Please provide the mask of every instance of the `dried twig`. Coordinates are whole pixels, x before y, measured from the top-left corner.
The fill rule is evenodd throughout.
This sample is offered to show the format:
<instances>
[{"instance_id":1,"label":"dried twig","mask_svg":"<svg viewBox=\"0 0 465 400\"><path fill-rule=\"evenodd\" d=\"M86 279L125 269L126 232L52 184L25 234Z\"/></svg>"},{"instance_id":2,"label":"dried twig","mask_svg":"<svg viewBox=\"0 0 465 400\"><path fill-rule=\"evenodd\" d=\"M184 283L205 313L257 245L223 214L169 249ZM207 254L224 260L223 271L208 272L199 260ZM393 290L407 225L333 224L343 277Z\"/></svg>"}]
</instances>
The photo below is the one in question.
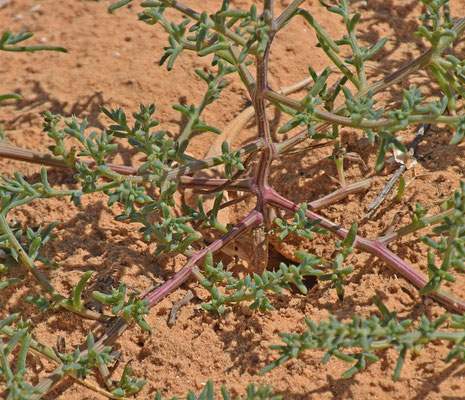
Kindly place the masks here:
<instances>
[{"instance_id":1,"label":"dried twig","mask_svg":"<svg viewBox=\"0 0 465 400\"><path fill-rule=\"evenodd\" d=\"M174 325L176 322L177 318L177 314L180 308L185 305L189 303L194 297L194 296L191 290L188 290L184 297L179 301L174 304L172 309L170 313L170 316L168 322L169 325Z\"/></svg>"},{"instance_id":2,"label":"dried twig","mask_svg":"<svg viewBox=\"0 0 465 400\"><path fill-rule=\"evenodd\" d=\"M372 202L369 207L364 219L370 218L379 206L384 200L394 185L407 168L407 164L401 164L388 182L376 198ZM431 124L422 124L418 130L416 135L412 143L409 147L409 150L413 149L413 154L415 155L417 148L419 144L423 139Z\"/></svg>"}]
</instances>

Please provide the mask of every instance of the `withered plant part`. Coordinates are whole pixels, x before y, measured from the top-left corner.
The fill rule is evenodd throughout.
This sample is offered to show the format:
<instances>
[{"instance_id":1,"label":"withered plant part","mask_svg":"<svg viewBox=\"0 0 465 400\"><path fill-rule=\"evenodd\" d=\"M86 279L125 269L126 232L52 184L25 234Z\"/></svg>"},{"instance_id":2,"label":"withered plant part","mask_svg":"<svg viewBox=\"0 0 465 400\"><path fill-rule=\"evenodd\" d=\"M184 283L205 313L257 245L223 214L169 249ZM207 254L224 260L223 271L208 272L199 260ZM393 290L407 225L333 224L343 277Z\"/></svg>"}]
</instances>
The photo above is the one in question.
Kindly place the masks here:
<instances>
[{"instance_id":1,"label":"withered plant part","mask_svg":"<svg viewBox=\"0 0 465 400\"><path fill-rule=\"evenodd\" d=\"M366 219L370 218L389 193L396 182L409 167L407 161L403 162L401 159L401 165L397 169L391 178L376 198L370 204L368 208L368 212L366 213L365 218ZM410 146L409 146L407 155L414 156L416 152L417 148L419 144L423 139L429 128L429 124L421 125L417 132L414 140Z\"/></svg>"}]
</instances>

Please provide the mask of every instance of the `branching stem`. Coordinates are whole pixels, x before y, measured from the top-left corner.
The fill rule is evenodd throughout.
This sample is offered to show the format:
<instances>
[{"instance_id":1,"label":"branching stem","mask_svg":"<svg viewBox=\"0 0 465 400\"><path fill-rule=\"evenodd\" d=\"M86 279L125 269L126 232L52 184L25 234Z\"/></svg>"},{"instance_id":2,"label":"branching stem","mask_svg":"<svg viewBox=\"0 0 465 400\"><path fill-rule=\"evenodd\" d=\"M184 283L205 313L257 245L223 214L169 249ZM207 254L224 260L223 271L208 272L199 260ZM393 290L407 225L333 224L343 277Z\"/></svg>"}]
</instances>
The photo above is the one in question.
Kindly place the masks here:
<instances>
[{"instance_id":1,"label":"branching stem","mask_svg":"<svg viewBox=\"0 0 465 400\"><path fill-rule=\"evenodd\" d=\"M78 310L67 302L67 298L61 295L49 282L36 266L34 262L25 251L14 235L4 215L0 214L0 231L8 236L8 241L30 273L31 273L36 280L52 298L54 303L55 307L61 307L87 318L96 319L96 320L105 321L109 320L109 317L91 310L84 309Z\"/></svg>"},{"instance_id":2,"label":"branching stem","mask_svg":"<svg viewBox=\"0 0 465 400\"><path fill-rule=\"evenodd\" d=\"M419 289L426 285L428 281L426 278L417 272L403 260L395 254L390 251L384 244L375 239L368 239L357 235L353 246L358 249L369 253L381 259L392 269L403 276ZM465 301L459 299L444 291L438 291L427 294L434 298L446 307L458 312L465 312ZM268 192L265 201L272 206L281 208L293 213L297 212L299 208L298 205L283 197L273 190ZM343 240L347 236L348 230L341 227L318 214L308 209L306 213L309 218L321 220L320 226L327 229Z\"/></svg>"}]
</instances>

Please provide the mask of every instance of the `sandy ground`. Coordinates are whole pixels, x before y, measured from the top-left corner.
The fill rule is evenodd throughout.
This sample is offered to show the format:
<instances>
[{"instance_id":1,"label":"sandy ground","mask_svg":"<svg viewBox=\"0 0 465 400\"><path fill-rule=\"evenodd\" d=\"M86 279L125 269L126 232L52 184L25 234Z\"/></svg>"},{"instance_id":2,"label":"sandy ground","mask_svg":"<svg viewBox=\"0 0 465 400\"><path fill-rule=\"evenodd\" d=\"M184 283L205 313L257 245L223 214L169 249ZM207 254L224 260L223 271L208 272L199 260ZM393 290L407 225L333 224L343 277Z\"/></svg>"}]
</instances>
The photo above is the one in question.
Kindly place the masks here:
<instances>
[{"instance_id":1,"label":"sandy ground","mask_svg":"<svg viewBox=\"0 0 465 400\"><path fill-rule=\"evenodd\" d=\"M306 296L291 292L270 297L277 310L263 314L238 305L225 317L199 311L199 305L209 297L191 280L157 305L146 319L154 331L150 336L131 326L113 346L120 354L120 364L113 373L117 379L129 361L137 377L149 381L136 398L153 399L157 390L168 396L187 394L188 390L200 391L207 380L212 379L217 387L226 386L233 397L243 395L249 382L269 384L287 399L458 399L463 397L465 369L461 361L441 362L450 349L446 343L429 344L418 356L408 356L399 383L391 380L397 356L395 350L377 352L381 360L350 379L340 377L348 366L335 359L322 367L323 351L309 351L260 378L258 371L278 356L267 345L279 343L278 332L303 332L305 315L313 321L324 321L330 313L347 322L355 312L365 317L376 311L371 296L377 295L402 318L438 317L446 311L433 301L421 299L412 285L374 257L356 251L346 262L356 270L348 279L344 300L340 303L334 289L324 282L314 286ZM149 26L137 21L138 5L108 15L106 10L111 1L52 1L15 0L0 3L0 30L36 32L29 44L46 43L66 47L68 54L45 52L24 54L0 53L0 93L18 92L24 100L1 103L0 120L11 144L44 152L52 142L41 130L43 111L88 119L91 130L101 130L110 123L98 107L123 107L130 115L141 104L156 103L160 126L177 137L187 121L171 108L173 104L199 104L205 85L196 78L192 68L208 68L209 60L184 52L171 72L158 65L167 37L160 27ZM61 264L60 270L41 266L42 272L59 291L67 296L85 271L90 269L142 291L152 284L161 283L182 267L185 258L171 255L152 256L157 244L143 242L136 226L113 220L121 211L119 204L108 210L104 194L83 197L81 207L74 207L67 198L38 201L14 211L10 217L35 228L58 220L57 238L46 246L44 255ZM457 190L464 168L464 145L449 146L451 132L443 127L434 127L419 148L419 164L405 174L408 182L415 176L401 203L386 201L368 222L360 222L360 234L377 238L399 215L395 230L409 222L409 204L432 205L431 212L439 211L437 202ZM422 8L419 1L397 0L393 1L353 2L352 6L363 13L359 36L364 44L373 44L382 37L390 38L386 46L370 63L369 80L375 80L419 55L426 48L421 40L413 37ZM65 338L67 352L82 343L90 329L97 336L106 329L101 325L54 309L39 315L35 307L20 300L27 295L37 295L41 290L21 264L13 264L4 278L21 277L23 282L0 292L1 319L14 311L31 320L33 337L50 346L55 346L59 335ZM273 167L272 184L279 192L298 203L317 199L337 189L335 165L328 159L330 148L282 159ZM271 52L270 84L274 89L287 86L307 77L309 64L318 72L330 63L316 45L315 35L302 19L298 19L278 34ZM363 141L361 132L342 129L342 140L349 150L359 154L369 168L369 173L358 163L346 163L346 179L350 182L373 176L370 191L350 197L321 211L322 215L345 227L362 220L368 206L393 173L387 168L379 174L372 173L377 151ZM202 120L221 129L248 105L247 92L234 77L219 99L205 110ZM391 244L389 248L417 269L426 274L426 247L416 239L427 229ZM279 249L286 255L300 248L329 258L334 248L326 235L311 242L291 237ZM101 397L67 377L45 399L96 399ZM335 39L342 37L342 26L314 0L304 4ZM30 182L37 180L40 166L3 159L0 163L2 174L10 175L17 170ZM72 171L48 168L50 183L58 188L77 188ZM197 298L182 309L174 327L166 324L172 305L183 297L189 288ZM30 357L30 381L35 383L53 370L52 364ZM205 133L194 138L188 151L200 157L205 154L215 135ZM141 159L125 144L111 162L137 166ZM404 83L422 85L425 94L435 95L427 73L419 73ZM376 98L390 106L399 100L400 87L394 87ZM456 273L458 284L449 288L456 296L465 297L465 278ZM452 0L452 16L464 16L464 0ZM236 145L244 143L255 134L253 122L240 136ZM271 112L273 130L286 121L279 112ZM249 0L231 0L231 8L249 8ZM200 5L213 12L218 1L205 0ZM291 0L278 0L276 6L281 11ZM244 210L237 206L232 217L237 219ZM187 3L196 10L201 2L191 1ZM411 129L404 136L408 142L414 133Z\"/></svg>"}]
</instances>

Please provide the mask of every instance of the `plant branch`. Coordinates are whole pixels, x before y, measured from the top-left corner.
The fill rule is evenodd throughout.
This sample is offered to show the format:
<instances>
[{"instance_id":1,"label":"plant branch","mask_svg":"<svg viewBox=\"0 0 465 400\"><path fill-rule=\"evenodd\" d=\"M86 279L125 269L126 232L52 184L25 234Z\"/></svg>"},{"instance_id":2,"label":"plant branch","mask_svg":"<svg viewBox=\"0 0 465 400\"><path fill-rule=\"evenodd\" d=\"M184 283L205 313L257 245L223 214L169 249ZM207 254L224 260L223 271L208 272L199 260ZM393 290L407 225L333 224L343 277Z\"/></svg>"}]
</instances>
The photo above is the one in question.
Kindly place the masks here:
<instances>
[{"instance_id":1,"label":"plant branch","mask_svg":"<svg viewBox=\"0 0 465 400\"><path fill-rule=\"evenodd\" d=\"M184 181L186 188L192 180L187 177L181 177L195 171L222 164L221 157L214 157L206 160L196 160L186 165L174 168L159 175L146 174L142 175L137 175L137 169L135 168L121 165L109 164L100 167L102 174L118 182L126 181L137 182L149 182L163 180L169 180L179 178ZM40 152L21 148L3 143L0 143L0 157L20 160L38 164L43 164L56 167L75 168L67 164L63 158ZM261 149L264 145L263 141L259 139L250 143L235 151L243 155ZM90 168L97 169L98 167L95 161L77 159L78 161L85 164ZM224 179L221 184L225 183Z\"/></svg>"},{"instance_id":2,"label":"plant branch","mask_svg":"<svg viewBox=\"0 0 465 400\"><path fill-rule=\"evenodd\" d=\"M294 0L275 20L275 28L276 32L277 32L285 26L295 14L297 10L300 6L306 0Z\"/></svg>"},{"instance_id":3,"label":"plant branch","mask_svg":"<svg viewBox=\"0 0 465 400\"><path fill-rule=\"evenodd\" d=\"M52 348L46 346L32 338L31 339L29 344L30 348L30 351L39 356L44 357L57 365L62 364L60 359ZM119 400L131 400L125 397L116 396L106 390L91 382L87 379L79 379L74 371L70 376L82 385L109 398ZM5 327L0 328L0 333L12 338L16 332L8 326L3 326Z\"/></svg>"},{"instance_id":4,"label":"plant branch","mask_svg":"<svg viewBox=\"0 0 465 400\"><path fill-rule=\"evenodd\" d=\"M67 302L67 298L63 296L54 288L40 271L39 271L34 262L25 251L14 235L4 215L0 214L0 231L8 236L8 240L10 244L28 270L47 293L52 297L55 307L61 307L87 318L103 321L108 321L109 317L99 313L86 309L78 310Z\"/></svg>"},{"instance_id":5,"label":"plant branch","mask_svg":"<svg viewBox=\"0 0 465 400\"><path fill-rule=\"evenodd\" d=\"M161 4L162 3L179 11L183 14L191 18L196 21L200 21L202 15L181 3L176 0L161 0ZM214 30L228 38L238 45L245 46L246 40L242 37L229 29L224 25L218 23L212 20ZM252 54L256 54L256 48L252 48L251 51Z\"/></svg>"},{"instance_id":6,"label":"plant branch","mask_svg":"<svg viewBox=\"0 0 465 400\"><path fill-rule=\"evenodd\" d=\"M308 208L312 210L320 209L326 207L339 201L351 194L355 194L368 189L373 178L369 178L364 180L345 185L339 189L323 197L312 202L308 203Z\"/></svg>"},{"instance_id":7,"label":"plant branch","mask_svg":"<svg viewBox=\"0 0 465 400\"><path fill-rule=\"evenodd\" d=\"M374 94L379 92L388 87L400 81L406 77L419 70L424 68L435 59L456 40L462 35L465 29L465 18L460 18L452 29L456 34L456 38L450 37L442 41L440 46L430 49L415 59L405 65L396 71L378 81L367 86L353 96L359 98L365 95L371 90ZM308 130L303 130L292 137L278 144L277 149L278 153L283 152L295 146L308 138ZM315 125L315 132L321 132L328 128L330 124L324 123ZM417 120L418 123L436 122L425 119L425 116L421 116ZM302 110L300 102L292 101L290 103ZM280 96L275 96L272 92L268 92L266 96L278 98ZM340 112L344 108L338 108L335 112ZM451 123L456 120L450 120ZM337 117L336 120L341 121Z\"/></svg>"},{"instance_id":8,"label":"plant branch","mask_svg":"<svg viewBox=\"0 0 465 400\"><path fill-rule=\"evenodd\" d=\"M403 276L419 289L426 285L428 281L425 277L420 274L399 257L384 246L380 241L372 239L367 239L357 235L354 242L354 247L358 249L374 255L383 261L391 268L398 273ZM441 290L427 294L434 298L446 307L458 312L465 312L465 301L459 299L444 291ZM264 200L271 206L278 207L294 213L298 212L299 206L272 190L269 192ZM310 218L320 220L319 225L327 229L343 240L349 231L308 209L306 215Z\"/></svg>"},{"instance_id":9,"label":"plant branch","mask_svg":"<svg viewBox=\"0 0 465 400\"><path fill-rule=\"evenodd\" d=\"M250 214L228 232L205 248L190 258L186 265L170 279L150 293L143 299L149 301L148 308L151 308L187 280L194 276L199 280L203 280L203 276L198 270L197 264L201 262L205 257L208 251L215 253L228 243L232 241L249 229L263 222L263 215L253 209ZM124 332L131 324L125 321L123 317L119 317L109 329L95 344L95 349L100 351L106 346L111 345L117 338L121 336ZM39 382L36 386L42 393L46 393L63 378L64 374L63 367L61 363L48 377ZM87 353L87 349L80 352L80 357L84 357ZM40 399L43 395L35 395L30 399Z\"/></svg>"},{"instance_id":10,"label":"plant branch","mask_svg":"<svg viewBox=\"0 0 465 400\"><path fill-rule=\"evenodd\" d=\"M402 237L415 232L425 227L438 224L445 220L445 218L452 216L454 212L455 208L451 208L432 216L423 218L421 220L412 222L412 223L394 232L388 234L377 239L378 242L385 246L398 239Z\"/></svg>"},{"instance_id":11,"label":"plant branch","mask_svg":"<svg viewBox=\"0 0 465 400\"><path fill-rule=\"evenodd\" d=\"M394 119L376 120L363 120L359 122L348 117L341 116L334 113L321 110L315 110L315 116L320 120L328 123L364 129L384 129L393 128L399 126L399 121ZM407 119L408 123L414 124L425 123L443 123L451 126L460 121L458 116L442 116L423 114L418 115L410 115ZM267 91L265 97L269 100L276 103L283 104L298 111L305 111L305 106L300 102L289 98L276 92L271 91ZM340 112L343 108L339 108L336 112Z\"/></svg>"}]
</instances>

